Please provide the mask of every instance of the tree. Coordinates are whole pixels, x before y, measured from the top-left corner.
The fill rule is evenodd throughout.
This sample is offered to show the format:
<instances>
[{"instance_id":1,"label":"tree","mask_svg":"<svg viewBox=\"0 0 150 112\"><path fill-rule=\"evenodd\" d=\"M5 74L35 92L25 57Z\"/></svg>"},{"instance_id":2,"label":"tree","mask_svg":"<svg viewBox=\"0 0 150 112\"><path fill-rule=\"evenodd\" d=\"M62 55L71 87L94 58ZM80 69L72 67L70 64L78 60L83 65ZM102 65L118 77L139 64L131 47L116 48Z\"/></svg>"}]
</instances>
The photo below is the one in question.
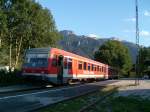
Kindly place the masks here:
<instances>
[{"instance_id":1,"label":"tree","mask_svg":"<svg viewBox=\"0 0 150 112\"><path fill-rule=\"evenodd\" d=\"M149 63L150 61L150 46L149 48L143 47L141 47L139 51L139 68L140 76L143 76L145 74L149 74L150 72L150 67L149 69L150 65Z\"/></svg>"},{"instance_id":2,"label":"tree","mask_svg":"<svg viewBox=\"0 0 150 112\"><path fill-rule=\"evenodd\" d=\"M6 24L7 20L6 22L6 16L3 11L1 6L0 8L0 49L2 46L2 42L4 39L7 33L7 22ZM1 4L1 3L0 2L0 4Z\"/></svg>"},{"instance_id":3,"label":"tree","mask_svg":"<svg viewBox=\"0 0 150 112\"><path fill-rule=\"evenodd\" d=\"M98 51L95 52L94 56L95 60L109 65L115 67L119 70L120 70L122 74L127 74L127 73L131 68L132 64L130 55L127 47L124 46L121 42L114 40L110 40L108 41L101 46L98 50Z\"/></svg>"},{"instance_id":4,"label":"tree","mask_svg":"<svg viewBox=\"0 0 150 112\"><path fill-rule=\"evenodd\" d=\"M50 11L46 9L42 8L42 6L37 3L33 0L2 0L1 6L4 13L7 17L7 20L6 18L8 32L7 35L4 40L6 45L9 46L10 62L10 67L15 66L13 67L17 67L18 63L19 60L22 54L24 53L25 49L33 47L42 47L55 46L60 36L56 28L54 20L52 15Z\"/></svg>"}]
</instances>

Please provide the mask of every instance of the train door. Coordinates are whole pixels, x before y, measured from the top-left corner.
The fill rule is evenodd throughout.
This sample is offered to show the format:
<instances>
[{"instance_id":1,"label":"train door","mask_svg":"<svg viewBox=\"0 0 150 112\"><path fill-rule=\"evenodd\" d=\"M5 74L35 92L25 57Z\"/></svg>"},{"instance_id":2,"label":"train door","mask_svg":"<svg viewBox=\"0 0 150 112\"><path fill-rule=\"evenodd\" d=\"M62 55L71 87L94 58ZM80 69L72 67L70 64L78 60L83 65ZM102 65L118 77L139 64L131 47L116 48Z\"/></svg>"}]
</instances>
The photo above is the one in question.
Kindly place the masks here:
<instances>
[{"instance_id":1,"label":"train door","mask_svg":"<svg viewBox=\"0 0 150 112\"><path fill-rule=\"evenodd\" d=\"M63 62L64 58L61 54L58 58L58 69L57 80L57 84L58 84L62 85L63 83L63 78L64 76L63 77L64 71L63 72L64 67L64 63L63 65L64 60Z\"/></svg>"},{"instance_id":2,"label":"train door","mask_svg":"<svg viewBox=\"0 0 150 112\"><path fill-rule=\"evenodd\" d=\"M64 77L67 79L63 81L67 81L68 79L68 78L72 77L73 71L72 67L73 61L72 59L68 57L64 57Z\"/></svg>"},{"instance_id":3,"label":"train door","mask_svg":"<svg viewBox=\"0 0 150 112\"><path fill-rule=\"evenodd\" d=\"M64 59L64 76L66 77L68 74L68 58L66 56Z\"/></svg>"}]
</instances>

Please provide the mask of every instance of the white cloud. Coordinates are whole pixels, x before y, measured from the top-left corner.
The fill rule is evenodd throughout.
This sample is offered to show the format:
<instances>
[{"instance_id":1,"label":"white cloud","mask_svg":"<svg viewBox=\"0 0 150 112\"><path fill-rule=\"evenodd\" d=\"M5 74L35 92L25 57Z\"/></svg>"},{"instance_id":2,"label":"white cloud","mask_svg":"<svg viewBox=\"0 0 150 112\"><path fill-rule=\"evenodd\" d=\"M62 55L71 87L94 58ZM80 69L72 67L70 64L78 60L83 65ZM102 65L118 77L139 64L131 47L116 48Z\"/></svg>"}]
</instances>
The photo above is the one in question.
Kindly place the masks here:
<instances>
[{"instance_id":1,"label":"white cloud","mask_svg":"<svg viewBox=\"0 0 150 112\"><path fill-rule=\"evenodd\" d=\"M87 35L88 37L99 38L99 36L94 34L91 34Z\"/></svg>"},{"instance_id":2,"label":"white cloud","mask_svg":"<svg viewBox=\"0 0 150 112\"><path fill-rule=\"evenodd\" d=\"M150 16L150 11L145 10L144 12L144 16Z\"/></svg>"},{"instance_id":3,"label":"white cloud","mask_svg":"<svg viewBox=\"0 0 150 112\"><path fill-rule=\"evenodd\" d=\"M148 31L143 30L140 32L140 36L146 36L144 37L150 36L150 32Z\"/></svg>"},{"instance_id":4,"label":"white cloud","mask_svg":"<svg viewBox=\"0 0 150 112\"><path fill-rule=\"evenodd\" d=\"M136 18L132 17L134 18L128 18L124 19L124 21L131 22L135 22L136 20Z\"/></svg>"}]
</instances>

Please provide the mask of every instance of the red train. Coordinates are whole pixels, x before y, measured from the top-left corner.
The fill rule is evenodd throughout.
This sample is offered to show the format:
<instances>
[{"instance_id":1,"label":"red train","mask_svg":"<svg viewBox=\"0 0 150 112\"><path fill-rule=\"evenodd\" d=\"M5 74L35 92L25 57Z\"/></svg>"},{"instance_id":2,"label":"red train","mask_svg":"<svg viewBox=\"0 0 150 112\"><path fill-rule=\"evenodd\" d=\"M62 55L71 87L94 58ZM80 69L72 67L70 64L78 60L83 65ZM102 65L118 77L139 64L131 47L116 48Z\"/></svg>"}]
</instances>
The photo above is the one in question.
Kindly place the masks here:
<instances>
[{"instance_id":1,"label":"red train","mask_svg":"<svg viewBox=\"0 0 150 112\"><path fill-rule=\"evenodd\" d=\"M115 78L117 75L117 71L112 67L102 63L83 57L66 51L55 48L35 48L27 50L25 57L25 61L23 65L23 76L33 77L38 78L43 80L48 81L54 84L61 84L68 83L69 81L84 80L82 81L90 80L107 79L111 78Z\"/></svg>"}]
</instances>

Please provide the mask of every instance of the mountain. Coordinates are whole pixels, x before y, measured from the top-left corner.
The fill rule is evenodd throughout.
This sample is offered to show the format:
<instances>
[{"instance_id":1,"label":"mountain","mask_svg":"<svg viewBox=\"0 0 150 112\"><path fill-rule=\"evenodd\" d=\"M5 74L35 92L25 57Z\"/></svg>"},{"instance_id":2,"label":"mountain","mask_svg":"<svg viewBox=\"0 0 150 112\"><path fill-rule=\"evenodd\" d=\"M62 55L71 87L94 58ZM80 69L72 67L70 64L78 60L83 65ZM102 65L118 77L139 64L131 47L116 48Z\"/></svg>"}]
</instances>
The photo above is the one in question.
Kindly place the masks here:
<instances>
[{"instance_id":1,"label":"mountain","mask_svg":"<svg viewBox=\"0 0 150 112\"><path fill-rule=\"evenodd\" d=\"M117 40L122 42L129 50L130 54L132 58L132 61L135 63L137 52L137 46L133 43L126 41L119 40L119 39L115 37L107 38L97 38L89 36L80 35L76 35L74 32L68 30L64 30L59 32L63 36L62 41L61 39L58 43L60 47L61 45L62 49L82 56L93 59L94 52L103 44L107 41L110 40Z\"/></svg>"}]
</instances>

